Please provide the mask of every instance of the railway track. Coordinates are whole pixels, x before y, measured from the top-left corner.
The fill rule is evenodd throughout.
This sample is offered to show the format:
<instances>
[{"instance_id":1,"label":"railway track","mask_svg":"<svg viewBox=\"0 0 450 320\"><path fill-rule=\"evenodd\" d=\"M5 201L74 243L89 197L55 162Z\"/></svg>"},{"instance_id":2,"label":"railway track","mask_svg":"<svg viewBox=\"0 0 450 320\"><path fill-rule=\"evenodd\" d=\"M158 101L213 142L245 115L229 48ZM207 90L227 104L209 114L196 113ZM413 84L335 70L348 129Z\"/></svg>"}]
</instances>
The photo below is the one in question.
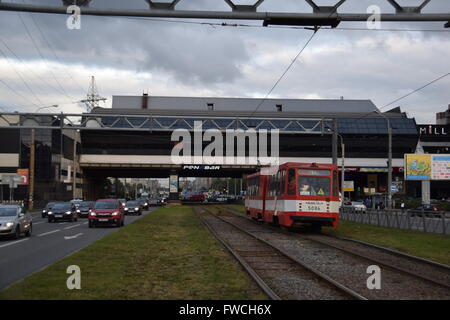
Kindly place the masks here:
<instances>
[{"instance_id":1,"label":"railway track","mask_svg":"<svg viewBox=\"0 0 450 320\"><path fill-rule=\"evenodd\" d=\"M366 300L365 297L350 289L321 272L311 268L282 249L268 242L254 234L229 221L212 213L208 208L195 208L201 220L210 231L232 254L267 295L273 300L286 299L309 299L346 300L351 299Z\"/></svg>"},{"instance_id":2,"label":"railway track","mask_svg":"<svg viewBox=\"0 0 450 320\"><path fill-rule=\"evenodd\" d=\"M398 297L385 297L388 298L401 298L405 296L418 299L439 298L450 299L450 267L448 266L381 247L362 242L353 241L324 235L309 235L287 232L278 228L267 225L256 224L243 214L227 207L216 207L223 215L223 210L231 216L226 218L236 217L233 221L236 223L236 218L246 221L245 227L248 228L252 226L253 232L267 235L266 239L273 238L276 243L276 234L289 238L296 241L303 241L304 246L313 244L319 252L321 247L326 248L327 254L344 255L350 260L357 260L349 263L357 262L368 265L378 265L383 269L383 273L388 275L392 282L393 291L399 291ZM416 286L418 291L417 296L413 294L401 294L402 289L394 284L399 281L402 282L413 282ZM361 291L355 290L364 294L370 298L386 298L382 295L374 295L374 297L370 297L365 290ZM336 266L336 269L341 269L343 266ZM257 225L260 230L256 230ZM438 291L433 293L434 289Z\"/></svg>"}]
</instances>

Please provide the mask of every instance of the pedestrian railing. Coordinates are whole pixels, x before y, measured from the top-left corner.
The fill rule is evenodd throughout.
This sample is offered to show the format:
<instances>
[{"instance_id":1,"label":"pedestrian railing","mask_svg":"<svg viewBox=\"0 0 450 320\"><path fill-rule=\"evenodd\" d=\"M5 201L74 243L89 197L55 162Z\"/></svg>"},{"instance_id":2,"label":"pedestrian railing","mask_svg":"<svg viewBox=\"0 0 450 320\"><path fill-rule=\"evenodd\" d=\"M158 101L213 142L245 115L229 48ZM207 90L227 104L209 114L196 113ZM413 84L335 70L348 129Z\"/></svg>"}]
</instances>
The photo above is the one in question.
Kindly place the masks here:
<instances>
[{"instance_id":1,"label":"pedestrian railing","mask_svg":"<svg viewBox=\"0 0 450 320\"><path fill-rule=\"evenodd\" d=\"M361 210L353 208L341 208L340 213L340 219L359 223L370 224L379 226L434 233L450 234L450 212L440 211L403 210L388 210L384 209L380 210L370 209Z\"/></svg>"}]
</instances>

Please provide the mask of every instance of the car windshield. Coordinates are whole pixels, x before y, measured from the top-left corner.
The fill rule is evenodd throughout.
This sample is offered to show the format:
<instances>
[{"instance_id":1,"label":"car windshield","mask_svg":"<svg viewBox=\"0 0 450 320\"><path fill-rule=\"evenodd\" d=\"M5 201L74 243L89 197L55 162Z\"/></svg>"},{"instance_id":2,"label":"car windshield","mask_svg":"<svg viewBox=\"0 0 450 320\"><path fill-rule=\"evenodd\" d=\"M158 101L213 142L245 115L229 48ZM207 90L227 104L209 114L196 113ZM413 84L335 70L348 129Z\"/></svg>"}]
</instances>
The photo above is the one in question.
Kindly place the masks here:
<instances>
[{"instance_id":1,"label":"car windshield","mask_svg":"<svg viewBox=\"0 0 450 320\"><path fill-rule=\"evenodd\" d=\"M0 208L0 217L9 217L16 216L17 212L17 208Z\"/></svg>"},{"instance_id":2,"label":"car windshield","mask_svg":"<svg viewBox=\"0 0 450 320\"><path fill-rule=\"evenodd\" d=\"M51 203L53 202L49 203L46 205L46 209L50 209L53 205L54 206L55 203Z\"/></svg>"},{"instance_id":3,"label":"car windshield","mask_svg":"<svg viewBox=\"0 0 450 320\"><path fill-rule=\"evenodd\" d=\"M114 201L100 201L95 203L95 209L115 209L119 207L119 206L118 202Z\"/></svg>"},{"instance_id":4,"label":"car windshield","mask_svg":"<svg viewBox=\"0 0 450 320\"><path fill-rule=\"evenodd\" d=\"M55 210L55 209L58 210L62 209L63 210L71 210L72 207L70 203L58 203L53 205L52 204L52 209Z\"/></svg>"},{"instance_id":5,"label":"car windshield","mask_svg":"<svg viewBox=\"0 0 450 320\"><path fill-rule=\"evenodd\" d=\"M139 202L135 201L130 201L126 203L127 208L128 207L135 206L139 205Z\"/></svg>"},{"instance_id":6,"label":"car windshield","mask_svg":"<svg viewBox=\"0 0 450 320\"><path fill-rule=\"evenodd\" d=\"M310 196L330 196L330 179L325 177L313 177L299 176L299 195Z\"/></svg>"},{"instance_id":7,"label":"car windshield","mask_svg":"<svg viewBox=\"0 0 450 320\"><path fill-rule=\"evenodd\" d=\"M80 205L80 207L84 207L93 206L94 204L94 202L84 201L86 202L82 202Z\"/></svg>"}]
</instances>

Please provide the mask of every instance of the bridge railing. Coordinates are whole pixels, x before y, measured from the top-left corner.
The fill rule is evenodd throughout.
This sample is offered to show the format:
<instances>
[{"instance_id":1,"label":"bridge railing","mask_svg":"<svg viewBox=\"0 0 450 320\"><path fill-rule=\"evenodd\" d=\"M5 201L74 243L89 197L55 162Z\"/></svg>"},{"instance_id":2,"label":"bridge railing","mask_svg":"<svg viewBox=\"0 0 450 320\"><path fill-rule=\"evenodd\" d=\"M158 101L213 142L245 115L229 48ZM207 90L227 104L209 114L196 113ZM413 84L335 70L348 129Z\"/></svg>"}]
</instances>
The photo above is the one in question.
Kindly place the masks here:
<instances>
[{"instance_id":1,"label":"bridge railing","mask_svg":"<svg viewBox=\"0 0 450 320\"><path fill-rule=\"evenodd\" d=\"M333 119L319 118L256 117L250 116L185 116L149 114L135 115L101 113L103 114L87 113L80 114L22 113L0 113L0 128L45 129L102 130L113 130L172 131L178 129L185 129L192 131L197 128L195 121L201 122L202 130L213 129L224 131L231 129L254 130L264 129L268 130L277 129L284 133L299 134L332 134Z\"/></svg>"}]
</instances>

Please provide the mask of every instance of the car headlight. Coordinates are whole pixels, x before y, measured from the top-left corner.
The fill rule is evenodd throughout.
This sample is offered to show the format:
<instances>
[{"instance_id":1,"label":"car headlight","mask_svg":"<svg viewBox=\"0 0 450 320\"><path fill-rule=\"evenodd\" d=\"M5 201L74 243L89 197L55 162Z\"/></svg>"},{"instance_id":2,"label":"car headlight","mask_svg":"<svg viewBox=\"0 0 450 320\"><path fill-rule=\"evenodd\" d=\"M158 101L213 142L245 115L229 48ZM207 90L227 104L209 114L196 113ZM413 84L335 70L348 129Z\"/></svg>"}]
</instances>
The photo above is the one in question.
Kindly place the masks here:
<instances>
[{"instance_id":1,"label":"car headlight","mask_svg":"<svg viewBox=\"0 0 450 320\"><path fill-rule=\"evenodd\" d=\"M115 216L119 214L119 212L115 211L117 212L113 212L112 215L113 216Z\"/></svg>"},{"instance_id":2,"label":"car headlight","mask_svg":"<svg viewBox=\"0 0 450 320\"><path fill-rule=\"evenodd\" d=\"M48 214L51 215L54 213L50 211L49 210Z\"/></svg>"},{"instance_id":3,"label":"car headlight","mask_svg":"<svg viewBox=\"0 0 450 320\"><path fill-rule=\"evenodd\" d=\"M6 225L6 227L12 227L14 224L14 222L7 222Z\"/></svg>"},{"instance_id":4,"label":"car headlight","mask_svg":"<svg viewBox=\"0 0 450 320\"><path fill-rule=\"evenodd\" d=\"M70 211L66 211L65 214L69 215L69 214L73 213Z\"/></svg>"},{"instance_id":5,"label":"car headlight","mask_svg":"<svg viewBox=\"0 0 450 320\"><path fill-rule=\"evenodd\" d=\"M147 202L143 205L147 206L149 204Z\"/></svg>"},{"instance_id":6,"label":"car headlight","mask_svg":"<svg viewBox=\"0 0 450 320\"><path fill-rule=\"evenodd\" d=\"M44 213L48 212L46 210L42 210L43 214Z\"/></svg>"},{"instance_id":7,"label":"car headlight","mask_svg":"<svg viewBox=\"0 0 450 320\"><path fill-rule=\"evenodd\" d=\"M136 206L135 210L139 210L138 206L137 208Z\"/></svg>"},{"instance_id":8,"label":"car headlight","mask_svg":"<svg viewBox=\"0 0 450 320\"><path fill-rule=\"evenodd\" d=\"M90 213L91 216L96 216L96 213L92 211Z\"/></svg>"},{"instance_id":9,"label":"car headlight","mask_svg":"<svg viewBox=\"0 0 450 320\"><path fill-rule=\"evenodd\" d=\"M129 210L129 208L124 208L124 210Z\"/></svg>"},{"instance_id":10,"label":"car headlight","mask_svg":"<svg viewBox=\"0 0 450 320\"><path fill-rule=\"evenodd\" d=\"M75 211L78 213L82 212L78 209Z\"/></svg>"}]
</instances>

